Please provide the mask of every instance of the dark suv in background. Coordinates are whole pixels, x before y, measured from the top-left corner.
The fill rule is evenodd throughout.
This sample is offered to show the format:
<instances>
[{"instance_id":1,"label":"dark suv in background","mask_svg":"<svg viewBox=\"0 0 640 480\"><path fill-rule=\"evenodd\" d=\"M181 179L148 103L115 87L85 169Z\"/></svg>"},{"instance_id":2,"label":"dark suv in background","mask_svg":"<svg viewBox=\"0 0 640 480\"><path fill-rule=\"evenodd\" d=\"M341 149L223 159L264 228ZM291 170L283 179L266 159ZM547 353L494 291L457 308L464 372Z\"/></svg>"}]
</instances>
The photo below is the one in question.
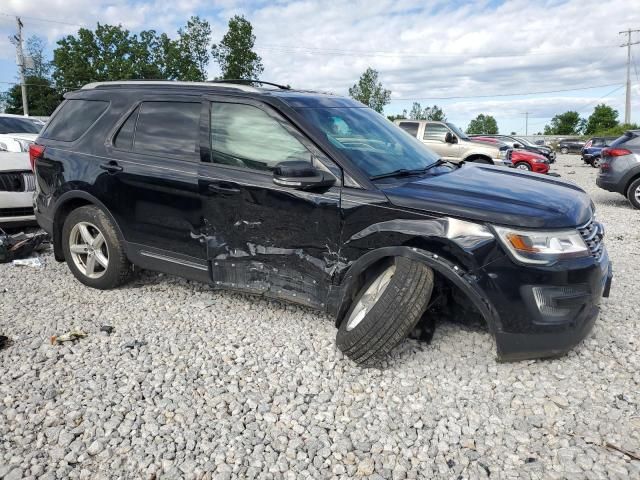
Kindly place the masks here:
<instances>
[{"instance_id":1,"label":"dark suv in background","mask_svg":"<svg viewBox=\"0 0 640 480\"><path fill-rule=\"evenodd\" d=\"M575 153L580 153L585 144L585 142L581 140L577 139L562 139L558 144L558 149L562 154Z\"/></svg>"},{"instance_id":2,"label":"dark suv in background","mask_svg":"<svg viewBox=\"0 0 640 480\"><path fill-rule=\"evenodd\" d=\"M640 130L631 130L612 142L609 147L604 148L601 153L600 170L596 182L599 187L609 191L616 192L626 196L635 209L640 209Z\"/></svg>"},{"instance_id":3,"label":"dark suv in background","mask_svg":"<svg viewBox=\"0 0 640 480\"><path fill-rule=\"evenodd\" d=\"M67 96L29 152L37 178L36 213L40 226L52 234L55 259L66 262L74 276L87 286L103 289L117 287L132 275L132 266L175 274L222 288L279 298L326 311L336 317L338 347L360 364L377 363L420 322L432 323L438 314L464 318L473 312L485 320L496 341L499 358L510 360L562 354L588 334L597 316L601 296L607 296L612 274L600 224L594 218L594 205L585 192L571 182L489 165L448 163L385 118L352 99L325 94L229 83L118 82L89 85Z\"/></svg>"}]
</instances>

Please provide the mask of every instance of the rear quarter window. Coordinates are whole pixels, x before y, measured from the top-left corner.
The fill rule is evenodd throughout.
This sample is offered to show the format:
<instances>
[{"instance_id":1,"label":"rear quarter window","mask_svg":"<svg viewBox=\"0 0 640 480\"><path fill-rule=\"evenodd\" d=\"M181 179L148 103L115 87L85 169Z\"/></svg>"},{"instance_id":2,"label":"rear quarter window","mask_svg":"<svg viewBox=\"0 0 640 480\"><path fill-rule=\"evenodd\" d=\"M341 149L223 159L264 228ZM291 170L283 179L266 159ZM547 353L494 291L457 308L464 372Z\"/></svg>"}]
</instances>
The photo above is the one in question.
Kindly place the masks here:
<instances>
[{"instance_id":1,"label":"rear quarter window","mask_svg":"<svg viewBox=\"0 0 640 480\"><path fill-rule=\"evenodd\" d=\"M411 135L415 137L417 136L419 128L419 123L415 122L401 122L397 125Z\"/></svg>"},{"instance_id":2,"label":"rear quarter window","mask_svg":"<svg viewBox=\"0 0 640 480\"><path fill-rule=\"evenodd\" d=\"M83 135L98 119L107 109L109 102L100 100L69 99L62 105L60 109L52 119L45 130L42 134L43 138L60 141L69 142L75 141Z\"/></svg>"}]
</instances>

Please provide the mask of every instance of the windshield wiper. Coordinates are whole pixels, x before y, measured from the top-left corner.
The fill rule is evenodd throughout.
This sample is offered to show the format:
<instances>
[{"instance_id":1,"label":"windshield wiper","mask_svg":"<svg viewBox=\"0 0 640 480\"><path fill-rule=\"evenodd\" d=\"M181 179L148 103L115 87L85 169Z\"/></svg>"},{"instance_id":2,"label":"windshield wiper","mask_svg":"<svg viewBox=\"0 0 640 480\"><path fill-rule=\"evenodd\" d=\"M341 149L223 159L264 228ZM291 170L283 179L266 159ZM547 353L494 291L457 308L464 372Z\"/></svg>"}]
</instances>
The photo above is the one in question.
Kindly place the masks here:
<instances>
[{"instance_id":1,"label":"windshield wiper","mask_svg":"<svg viewBox=\"0 0 640 480\"><path fill-rule=\"evenodd\" d=\"M435 167L440 166L449 162L443 159L439 159L432 164L424 168L416 169L400 169L396 170L386 173L373 176L370 177L371 180L375 180L384 178L397 177L402 177L423 174Z\"/></svg>"}]
</instances>

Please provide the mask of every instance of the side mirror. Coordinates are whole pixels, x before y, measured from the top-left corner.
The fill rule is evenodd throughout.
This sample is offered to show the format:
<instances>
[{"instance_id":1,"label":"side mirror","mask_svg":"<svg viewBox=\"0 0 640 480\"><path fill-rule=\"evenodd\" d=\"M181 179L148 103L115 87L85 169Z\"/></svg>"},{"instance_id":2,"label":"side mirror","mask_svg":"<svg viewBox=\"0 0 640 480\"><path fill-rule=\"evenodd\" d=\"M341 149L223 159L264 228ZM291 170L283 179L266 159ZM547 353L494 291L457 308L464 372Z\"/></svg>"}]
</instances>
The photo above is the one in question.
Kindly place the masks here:
<instances>
[{"instance_id":1,"label":"side mirror","mask_svg":"<svg viewBox=\"0 0 640 480\"><path fill-rule=\"evenodd\" d=\"M447 132L445 135L445 142L453 144L458 143L457 137L450 132Z\"/></svg>"},{"instance_id":2,"label":"side mirror","mask_svg":"<svg viewBox=\"0 0 640 480\"><path fill-rule=\"evenodd\" d=\"M513 148L519 149L517 148L522 148L522 145L518 143L514 143L513 146Z\"/></svg>"},{"instance_id":3,"label":"side mirror","mask_svg":"<svg viewBox=\"0 0 640 480\"><path fill-rule=\"evenodd\" d=\"M295 160L297 161L286 161L278 163L273 170L273 181L276 185L304 190L309 189L332 186L335 182L335 177L314 167L307 161Z\"/></svg>"}]
</instances>

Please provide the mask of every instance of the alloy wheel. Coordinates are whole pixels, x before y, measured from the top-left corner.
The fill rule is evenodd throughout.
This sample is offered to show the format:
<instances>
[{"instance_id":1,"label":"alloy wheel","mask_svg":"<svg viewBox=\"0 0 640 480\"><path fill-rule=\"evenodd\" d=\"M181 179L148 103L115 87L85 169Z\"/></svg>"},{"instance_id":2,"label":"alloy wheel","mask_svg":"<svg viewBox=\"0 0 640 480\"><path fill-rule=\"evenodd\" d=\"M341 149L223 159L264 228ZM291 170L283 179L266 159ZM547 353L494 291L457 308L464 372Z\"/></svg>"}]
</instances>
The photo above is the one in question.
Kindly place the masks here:
<instances>
[{"instance_id":1,"label":"alloy wheel","mask_svg":"<svg viewBox=\"0 0 640 480\"><path fill-rule=\"evenodd\" d=\"M366 315L378 301L386 289L394 275L396 269L395 265L391 265L378 276L369 286L362 296L360 297L347 322L346 328L347 332L352 330L359 325Z\"/></svg>"},{"instance_id":2,"label":"alloy wheel","mask_svg":"<svg viewBox=\"0 0 640 480\"><path fill-rule=\"evenodd\" d=\"M73 262L80 272L88 278L95 279L102 277L105 273L108 267L109 261L109 251L103 234L94 224L87 222L78 222L72 229L69 236L69 248Z\"/></svg>"},{"instance_id":3,"label":"alloy wheel","mask_svg":"<svg viewBox=\"0 0 640 480\"><path fill-rule=\"evenodd\" d=\"M517 166L516 168L521 170L528 171L530 170L526 164L522 163L518 165Z\"/></svg>"}]
</instances>

